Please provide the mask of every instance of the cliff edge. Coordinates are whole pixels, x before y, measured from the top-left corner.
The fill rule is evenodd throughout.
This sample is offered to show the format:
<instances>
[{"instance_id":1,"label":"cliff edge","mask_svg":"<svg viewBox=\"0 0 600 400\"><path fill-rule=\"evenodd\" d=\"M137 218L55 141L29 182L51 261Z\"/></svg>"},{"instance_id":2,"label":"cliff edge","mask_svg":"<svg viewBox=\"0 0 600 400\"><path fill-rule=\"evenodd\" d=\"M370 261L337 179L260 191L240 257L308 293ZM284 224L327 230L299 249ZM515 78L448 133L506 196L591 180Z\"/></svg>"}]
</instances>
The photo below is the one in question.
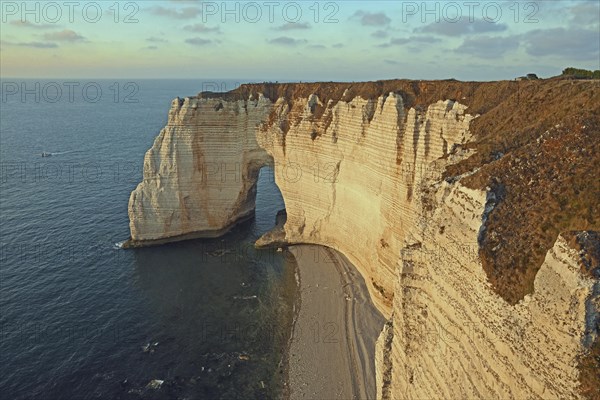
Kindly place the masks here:
<instances>
[{"instance_id":1,"label":"cliff edge","mask_svg":"<svg viewBox=\"0 0 600 400\"><path fill-rule=\"evenodd\" d=\"M274 165L275 179L286 204L287 219L282 231L257 243L311 243L332 247L343 253L363 275L376 305L388 319L377 346L378 398L598 398L599 249L600 159L600 87L598 81L467 82L397 80L357 83L271 84L244 85L229 93L201 93L196 97L173 100L167 123L144 158L144 179L129 197L130 237L127 247L147 245L188 238L219 235L253 214L258 172L263 165Z\"/></svg>"}]
</instances>

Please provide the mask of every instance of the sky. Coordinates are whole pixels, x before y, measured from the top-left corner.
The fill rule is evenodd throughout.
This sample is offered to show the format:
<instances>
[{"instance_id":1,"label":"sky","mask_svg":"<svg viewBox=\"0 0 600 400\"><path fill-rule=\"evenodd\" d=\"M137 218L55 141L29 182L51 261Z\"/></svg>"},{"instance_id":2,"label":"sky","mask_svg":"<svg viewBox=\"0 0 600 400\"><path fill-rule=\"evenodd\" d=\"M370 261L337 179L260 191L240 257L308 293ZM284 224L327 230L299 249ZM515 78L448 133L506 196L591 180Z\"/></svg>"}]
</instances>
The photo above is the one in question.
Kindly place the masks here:
<instances>
[{"instance_id":1,"label":"sky","mask_svg":"<svg viewBox=\"0 0 600 400\"><path fill-rule=\"evenodd\" d=\"M536 73L541 77L557 76L566 66L600 70L600 0L562 1L272 1L241 2L168 0L162 1L4 1L0 2L0 76L24 78L174 78L191 79L208 78L280 81L354 81L399 78L481 80L511 79L529 73Z\"/></svg>"}]
</instances>

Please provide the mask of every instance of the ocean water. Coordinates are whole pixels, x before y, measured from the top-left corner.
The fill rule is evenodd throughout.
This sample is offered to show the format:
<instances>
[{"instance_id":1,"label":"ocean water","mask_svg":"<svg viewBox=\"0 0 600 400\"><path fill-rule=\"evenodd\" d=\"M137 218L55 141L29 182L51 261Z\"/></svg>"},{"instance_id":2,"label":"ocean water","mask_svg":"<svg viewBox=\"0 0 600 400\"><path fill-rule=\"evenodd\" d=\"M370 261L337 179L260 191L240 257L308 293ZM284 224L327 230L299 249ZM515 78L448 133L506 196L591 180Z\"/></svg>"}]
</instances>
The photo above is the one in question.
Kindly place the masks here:
<instances>
[{"instance_id":1,"label":"ocean water","mask_svg":"<svg viewBox=\"0 0 600 400\"><path fill-rule=\"evenodd\" d=\"M148 248L122 251L116 244L128 238L127 202L130 193L141 180L143 155L166 122L170 102L174 97L192 95L202 90L233 89L235 81L142 80L138 81L77 81L78 86L61 81L3 80L0 116L0 153L2 173L0 187L0 392L3 398L83 399L196 398L272 398L280 395L283 379L282 359L290 331L295 283L293 267L280 252L254 250L253 241L274 225L276 213L284 204L268 168L260 171L256 218L220 239L195 240ZM41 157L42 152L52 153L52 157Z\"/></svg>"}]
</instances>

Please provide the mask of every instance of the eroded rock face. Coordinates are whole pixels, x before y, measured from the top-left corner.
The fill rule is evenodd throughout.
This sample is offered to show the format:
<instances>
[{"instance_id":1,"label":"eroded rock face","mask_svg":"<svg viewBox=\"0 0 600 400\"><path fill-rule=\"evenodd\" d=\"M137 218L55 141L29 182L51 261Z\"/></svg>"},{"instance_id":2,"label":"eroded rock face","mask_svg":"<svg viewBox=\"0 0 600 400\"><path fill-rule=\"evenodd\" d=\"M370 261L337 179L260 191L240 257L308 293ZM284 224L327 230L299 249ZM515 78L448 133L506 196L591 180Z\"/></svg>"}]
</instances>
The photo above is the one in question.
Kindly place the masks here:
<instances>
[{"instance_id":1,"label":"eroded rock face","mask_svg":"<svg viewBox=\"0 0 600 400\"><path fill-rule=\"evenodd\" d=\"M315 95L273 98L251 95L237 99L217 96L174 101L167 124L144 159L144 180L131 195L129 206L132 245L219 234L253 211L257 172L265 164L274 163L276 181L286 203L287 221L277 239L263 239L260 244L273 240L289 243L312 243L333 247L348 257L364 276L376 306L390 319L377 344L378 397L387 399L416 398L578 398L578 359L597 336L599 281L580 272L581 256L560 236L536 276L532 293L513 306L492 289L479 258L479 241L492 196L490 191L470 189L460 182L474 171L444 181L443 170L473 154L465 145L471 140L470 125L475 118L460 101L442 99L421 107L395 91L378 97L326 100Z\"/></svg>"},{"instance_id":2,"label":"eroded rock face","mask_svg":"<svg viewBox=\"0 0 600 400\"><path fill-rule=\"evenodd\" d=\"M393 328L384 331L379 339L380 359L384 361L379 373L379 383L384 399L427 398L580 398L577 360L591 331L597 336L597 311L600 304L598 281L581 274L579 254L560 236L546 258L535 279L533 292L513 307L495 293L482 269L477 244L482 214L487 198L485 193L468 189L458 184L451 185L444 182L436 193L437 208L428 221L422 221L424 229L412 232L402 253L397 272L392 322Z\"/></svg>"},{"instance_id":3,"label":"eroded rock face","mask_svg":"<svg viewBox=\"0 0 600 400\"><path fill-rule=\"evenodd\" d=\"M415 216L420 213L421 201L417 188L426 173L428 162L447 155L450 148L469 140L468 126L473 117L464 113L465 107L453 101L440 101L420 111L411 108L406 113L401 95L391 93L374 100L367 100L357 97L348 103L341 101L326 110L320 118L314 118L313 106L318 98L301 99L294 103L291 110L283 99L276 103L273 113L275 122L264 126L258 131L258 142L275 160L275 177L286 203L287 217L285 231L287 243L312 243L325 245L341 251L363 274L371 284L372 296L385 315L390 316L396 266L405 235L415 228ZM286 132L281 129L281 122L289 119L299 121Z\"/></svg>"},{"instance_id":4,"label":"eroded rock face","mask_svg":"<svg viewBox=\"0 0 600 400\"><path fill-rule=\"evenodd\" d=\"M259 168L273 162L266 152L257 145L255 132L257 125L266 118L270 110L270 101L261 96L256 99L224 102L217 99L202 99L194 98L176 99L172 102L168 122L144 157L143 182L132 192L129 202L129 211L131 239L126 245L136 246L194 237L212 237L222 235L234 224L253 215Z\"/></svg>"}]
</instances>

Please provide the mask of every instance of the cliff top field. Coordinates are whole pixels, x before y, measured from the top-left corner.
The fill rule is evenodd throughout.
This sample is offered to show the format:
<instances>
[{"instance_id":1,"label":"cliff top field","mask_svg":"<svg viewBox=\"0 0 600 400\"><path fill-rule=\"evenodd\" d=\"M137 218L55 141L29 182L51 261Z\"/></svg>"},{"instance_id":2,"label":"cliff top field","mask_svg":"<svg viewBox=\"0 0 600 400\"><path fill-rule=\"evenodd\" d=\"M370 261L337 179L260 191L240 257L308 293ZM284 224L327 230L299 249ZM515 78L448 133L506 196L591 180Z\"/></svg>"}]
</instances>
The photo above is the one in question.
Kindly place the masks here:
<instances>
[{"instance_id":1,"label":"cliff top field","mask_svg":"<svg viewBox=\"0 0 600 400\"><path fill-rule=\"evenodd\" d=\"M600 230L600 180L598 176L600 161L600 80L575 80L558 77L549 80L481 82L392 80L355 83L275 83L247 84L227 93L200 93L199 97L234 99L245 99L262 94L273 102L282 97L288 101L316 94L323 105L332 107L339 101L349 101L358 96L369 100L393 92L401 94L406 108L424 107L440 99L452 99L468 106L466 112L478 116L469 127L476 139L465 146L476 151L465 161L449 166L445 174L446 179L451 180L465 174L471 175L462 180L467 186L480 189L490 187L496 195L496 202L488 217L481 240L480 254L486 272L497 293L513 304L532 291L535 275L560 231ZM585 270L586 274L598 274L598 260ZM323 115L326 106L317 105L315 120ZM578 243L584 241L584 237L576 237Z\"/></svg>"}]
</instances>

